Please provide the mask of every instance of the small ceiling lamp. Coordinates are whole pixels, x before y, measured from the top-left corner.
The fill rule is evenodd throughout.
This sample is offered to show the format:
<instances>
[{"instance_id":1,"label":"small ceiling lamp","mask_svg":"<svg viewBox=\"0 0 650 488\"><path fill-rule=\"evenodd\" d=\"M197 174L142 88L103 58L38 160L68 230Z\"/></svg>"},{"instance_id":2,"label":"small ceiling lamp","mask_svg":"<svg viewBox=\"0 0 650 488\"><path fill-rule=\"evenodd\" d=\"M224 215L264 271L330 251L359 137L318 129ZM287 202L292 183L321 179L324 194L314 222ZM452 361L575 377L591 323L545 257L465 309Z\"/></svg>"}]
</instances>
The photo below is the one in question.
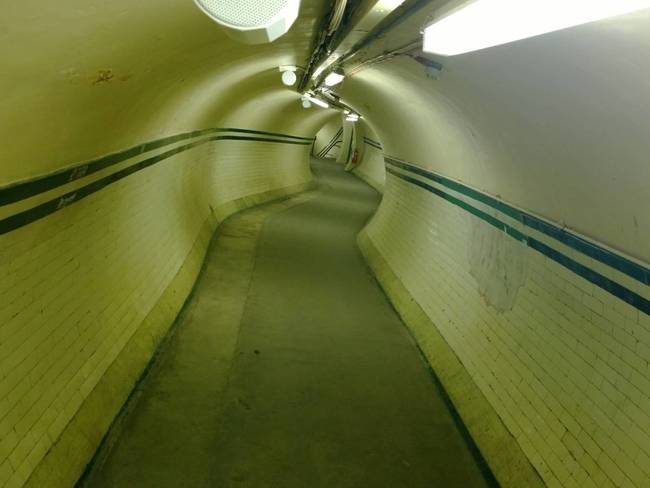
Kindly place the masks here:
<instances>
[{"instance_id":1,"label":"small ceiling lamp","mask_svg":"<svg viewBox=\"0 0 650 488\"><path fill-rule=\"evenodd\" d=\"M280 66L279 68L281 75L282 83L287 86L294 86L297 80L296 71L296 66Z\"/></svg>"},{"instance_id":2,"label":"small ceiling lamp","mask_svg":"<svg viewBox=\"0 0 650 488\"><path fill-rule=\"evenodd\" d=\"M345 120L349 122L356 122L358 121L360 117L359 114L358 114L351 112L345 116Z\"/></svg>"}]
</instances>

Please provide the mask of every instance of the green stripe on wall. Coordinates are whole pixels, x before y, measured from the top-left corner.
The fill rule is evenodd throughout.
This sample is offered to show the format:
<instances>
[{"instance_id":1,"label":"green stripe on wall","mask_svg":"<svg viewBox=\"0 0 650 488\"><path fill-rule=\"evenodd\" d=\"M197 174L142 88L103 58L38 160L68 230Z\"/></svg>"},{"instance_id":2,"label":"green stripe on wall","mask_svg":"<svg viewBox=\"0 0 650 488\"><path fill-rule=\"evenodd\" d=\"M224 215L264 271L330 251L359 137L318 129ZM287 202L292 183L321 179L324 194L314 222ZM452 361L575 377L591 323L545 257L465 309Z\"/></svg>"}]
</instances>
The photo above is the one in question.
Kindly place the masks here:
<instances>
[{"instance_id":1,"label":"green stripe on wall","mask_svg":"<svg viewBox=\"0 0 650 488\"><path fill-rule=\"evenodd\" d=\"M377 149L379 150L383 150L382 144L369 138L364 136L363 141L364 139L364 142L372 147Z\"/></svg>"},{"instance_id":2,"label":"green stripe on wall","mask_svg":"<svg viewBox=\"0 0 650 488\"><path fill-rule=\"evenodd\" d=\"M399 172L387 166L387 173L419 187L459 207L535 250L595 285L650 316L650 301L633 291L606 277L532 237L521 232L509 225L464 201L421 180Z\"/></svg>"},{"instance_id":3,"label":"green stripe on wall","mask_svg":"<svg viewBox=\"0 0 650 488\"><path fill-rule=\"evenodd\" d=\"M393 166L416 174L489 206L516 220L525 226L538 231L608 266L613 268L646 285L650 285L650 269L623 256L587 240L565 229L550 223L493 197L458 182L424 169L416 165L385 156L386 163Z\"/></svg>"},{"instance_id":4,"label":"green stripe on wall","mask_svg":"<svg viewBox=\"0 0 650 488\"><path fill-rule=\"evenodd\" d=\"M343 131L342 126L334 135L328 144L318 153L317 157L325 157L329 152L340 140L337 139L341 136L341 135Z\"/></svg>"},{"instance_id":5,"label":"green stripe on wall","mask_svg":"<svg viewBox=\"0 0 650 488\"><path fill-rule=\"evenodd\" d=\"M314 138L307 138L270 132L260 131L249 129L227 128L208 128L179 134L148 142L80 164L76 165L25 181L12 184L0 189L0 206L11 204L53 189L122 162L139 155L168 145L202 136L218 133L229 132L251 134L262 136L271 136L296 141L303 141L307 144L312 142Z\"/></svg>"},{"instance_id":6,"label":"green stripe on wall","mask_svg":"<svg viewBox=\"0 0 650 488\"><path fill-rule=\"evenodd\" d=\"M29 209L10 216L0 220L0 235L6 234L45 217L72 204L77 202L115 182L178 154L210 142L227 140L236 141L247 141L299 145L307 146L311 144L311 139L303 141L296 138L286 139L246 136L225 135L211 137L180 146L139 162L65 194ZM109 164L105 164L102 157L99 161L103 168L108 167L124 160L115 161ZM78 178L73 178L57 185L48 187L49 190ZM122 155L131 153L133 149L116 154ZM36 191L32 196L47 190ZM49 176L58 176L63 173L57 173ZM163 140L169 140L179 136L174 136ZM86 176L90 173L86 172L79 177ZM36 181L47 182L45 178ZM236 132L250 132L245 130L239 130ZM9 187L2 191L10 190L14 187ZM35 191L39 189L35 187L30 188ZM137 152L129 157L142 153ZM139 147L148 146L145 144ZM54 180L58 182L58 177Z\"/></svg>"}]
</instances>

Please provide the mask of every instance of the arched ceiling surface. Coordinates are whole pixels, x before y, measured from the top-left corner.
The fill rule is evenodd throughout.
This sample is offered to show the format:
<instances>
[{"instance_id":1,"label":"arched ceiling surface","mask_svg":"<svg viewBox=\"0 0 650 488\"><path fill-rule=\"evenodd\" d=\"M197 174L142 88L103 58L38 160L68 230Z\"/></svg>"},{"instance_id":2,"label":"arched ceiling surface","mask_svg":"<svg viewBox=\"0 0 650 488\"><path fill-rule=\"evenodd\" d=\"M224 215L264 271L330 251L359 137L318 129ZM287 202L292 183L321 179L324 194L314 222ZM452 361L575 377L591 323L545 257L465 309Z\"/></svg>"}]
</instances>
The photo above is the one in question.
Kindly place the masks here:
<instances>
[{"instance_id":1,"label":"arched ceiling surface","mask_svg":"<svg viewBox=\"0 0 650 488\"><path fill-rule=\"evenodd\" d=\"M388 154L426 166L441 173L463 181L586 234L640 259L650 262L650 190L650 130L650 10L472 53L448 58L436 57L445 66L438 81L427 77L423 66L404 56L369 67L348 78L340 92L344 100L354 106L376 130ZM373 48L375 53L413 37L422 26L422 16L406 22Z\"/></svg>"},{"instance_id":2,"label":"arched ceiling surface","mask_svg":"<svg viewBox=\"0 0 650 488\"><path fill-rule=\"evenodd\" d=\"M306 110L302 107L300 95L293 90L283 87L279 80L280 76L277 65L248 78L244 79L226 92L212 90L211 94L220 98L225 92L228 100L208 100L207 106L212 107L201 115L203 120L199 125L204 125L210 120L219 119L222 126L237 127L244 123L246 127L253 127L257 129L282 132L300 135L313 136L320 126L322 120L339 113L338 111L320 108L314 105L310 109Z\"/></svg>"},{"instance_id":3,"label":"arched ceiling surface","mask_svg":"<svg viewBox=\"0 0 650 488\"><path fill-rule=\"evenodd\" d=\"M3 114L0 123L3 145L0 184L48 172L73 163L173 133L219 125L226 114L237 114L243 118L227 117L231 125L259 129L281 129L299 135L313 135L312 125L297 123L305 115L294 92L281 85L277 68L280 64L304 64L310 53L314 31L328 8L327 0L303 0L300 16L288 34L271 44L251 46L232 41L218 26L196 8L191 0L110 0L70 0L64 3L27 0L6 5L0 18L0 57L2 64L0 110ZM261 97L274 107L257 106L254 112L236 109L262 92L279 94L278 100L271 96ZM277 118L266 114L276 107L282 107L286 110ZM295 110L288 110L289 95L295 97ZM307 118L317 120L325 116L314 112ZM245 89L237 89L238 83L244 83ZM282 127L271 125L282 121Z\"/></svg>"},{"instance_id":4,"label":"arched ceiling surface","mask_svg":"<svg viewBox=\"0 0 650 488\"><path fill-rule=\"evenodd\" d=\"M348 78L342 88L343 98L358 110L377 133L388 154L421 164L470 184L650 262L650 228L650 195L646 183L650 178L648 122L650 103L650 11L605 21L456 57L438 58L445 66L439 81L427 77L422 66L405 57L372 66ZM3 137L0 185L166 135L199 128L228 125L312 136L332 115L332 110L302 110L295 92L279 84L278 64L304 65L309 56L314 32L330 4L325 0L303 0L300 17L287 35L268 45L249 46L231 40L189 0L128 1L70 0L62 4L27 0L7 4L0 19L0 57L3 61L0 131ZM366 50L366 58L418 38L427 13L423 11L404 22Z\"/></svg>"}]
</instances>

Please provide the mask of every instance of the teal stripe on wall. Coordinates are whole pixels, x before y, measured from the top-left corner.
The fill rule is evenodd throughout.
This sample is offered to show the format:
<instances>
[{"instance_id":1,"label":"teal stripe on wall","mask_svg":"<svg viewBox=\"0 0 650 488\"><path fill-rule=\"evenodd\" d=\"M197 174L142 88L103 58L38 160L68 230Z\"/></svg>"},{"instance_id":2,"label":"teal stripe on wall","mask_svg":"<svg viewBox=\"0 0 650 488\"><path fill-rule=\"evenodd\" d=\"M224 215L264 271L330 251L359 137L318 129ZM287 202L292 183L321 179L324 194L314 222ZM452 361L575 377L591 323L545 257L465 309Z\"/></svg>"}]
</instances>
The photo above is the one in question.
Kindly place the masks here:
<instances>
[{"instance_id":1,"label":"teal stripe on wall","mask_svg":"<svg viewBox=\"0 0 650 488\"><path fill-rule=\"evenodd\" d=\"M650 316L650 301L633 291L593 270L529 235L525 234L497 218L450 194L419 179L400 172L388 166L385 171L389 174L421 188L459 207L549 258L590 282ZM385 158L388 164L416 175L425 176L421 173L427 173L435 178L427 178L437 182L445 178L426 171L419 167L391 158ZM478 193L477 191L451 180L447 180L453 183L453 189L459 193L469 196ZM623 258L622 256L614 255L608 259ZM468 192L460 191L465 188ZM601 248L605 252L612 252Z\"/></svg>"},{"instance_id":2,"label":"teal stripe on wall","mask_svg":"<svg viewBox=\"0 0 650 488\"><path fill-rule=\"evenodd\" d=\"M192 142L153 156L107 176L24 211L15 214L0 220L0 235L6 234L45 217L83 199L113 183L180 153L214 141L225 141L258 142L310 146L313 140L294 136L288 136L243 129L209 129L202 131L196 131L177 135L143 144L90 162L28 181L0 189L0 205L4 205L25 199L56 188L103 169L125 161L140 154L184 140L212 133L227 132L247 134L258 134L261 136L245 135L218 135Z\"/></svg>"},{"instance_id":3,"label":"teal stripe on wall","mask_svg":"<svg viewBox=\"0 0 650 488\"><path fill-rule=\"evenodd\" d=\"M249 129L229 128L209 128L174 135L148 142L83 163L28 180L9 185L5 187L0 187L0 206L7 205L39 194L53 189L117 164L144 153L186 140L218 133L240 133L258 136L269 136L276 137L290 141L298 141L302 144L309 144L315 139Z\"/></svg>"},{"instance_id":4,"label":"teal stripe on wall","mask_svg":"<svg viewBox=\"0 0 650 488\"><path fill-rule=\"evenodd\" d=\"M646 285L650 285L650 269L623 256L587 240L565 229L550 223L493 197L458 182L424 169L416 165L385 156L386 163L395 167L409 171L489 206L516 220L525 226L538 231L592 258L625 274Z\"/></svg>"},{"instance_id":5,"label":"teal stripe on wall","mask_svg":"<svg viewBox=\"0 0 650 488\"><path fill-rule=\"evenodd\" d=\"M341 126L334 135L330 141L316 156L321 158L326 157L329 152L340 142L339 137L342 135L343 129Z\"/></svg>"},{"instance_id":6,"label":"teal stripe on wall","mask_svg":"<svg viewBox=\"0 0 650 488\"><path fill-rule=\"evenodd\" d=\"M363 139L365 144L369 145L374 148L379 150L383 150L382 144L369 138L364 136L364 138Z\"/></svg>"}]
</instances>

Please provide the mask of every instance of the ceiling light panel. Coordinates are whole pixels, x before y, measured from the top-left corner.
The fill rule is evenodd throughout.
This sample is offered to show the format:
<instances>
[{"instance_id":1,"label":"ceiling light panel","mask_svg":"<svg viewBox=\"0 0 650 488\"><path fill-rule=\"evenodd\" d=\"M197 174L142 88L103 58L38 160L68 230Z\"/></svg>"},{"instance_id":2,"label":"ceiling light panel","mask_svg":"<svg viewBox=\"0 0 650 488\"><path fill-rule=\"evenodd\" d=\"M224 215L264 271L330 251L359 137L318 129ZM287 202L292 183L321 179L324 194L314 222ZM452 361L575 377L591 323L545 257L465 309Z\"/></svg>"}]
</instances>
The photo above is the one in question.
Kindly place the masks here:
<instances>
[{"instance_id":1,"label":"ceiling light panel","mask_svg":"<svg viewBox=\"0 0 650 488\"><path fill-rule=\"evenodd\" d=\"M334 86L342 82L344 78L344 74L335 71L330 73L326 76L326 77L324 81L325 85L330 86Z\"/></svg>"},{"instance_id":2,"label":"ceiling light panel","mask_svg":"<svg viewBox=\"0 0 650 488\"><path fill-rule=\"evenodd\" d=\"M461 54L507 43L611 17L617 16L650 7L650 0L474 0L463 5L425 28L423 46L424 51L448 56Z\"/></svg>"}]
</instances>

